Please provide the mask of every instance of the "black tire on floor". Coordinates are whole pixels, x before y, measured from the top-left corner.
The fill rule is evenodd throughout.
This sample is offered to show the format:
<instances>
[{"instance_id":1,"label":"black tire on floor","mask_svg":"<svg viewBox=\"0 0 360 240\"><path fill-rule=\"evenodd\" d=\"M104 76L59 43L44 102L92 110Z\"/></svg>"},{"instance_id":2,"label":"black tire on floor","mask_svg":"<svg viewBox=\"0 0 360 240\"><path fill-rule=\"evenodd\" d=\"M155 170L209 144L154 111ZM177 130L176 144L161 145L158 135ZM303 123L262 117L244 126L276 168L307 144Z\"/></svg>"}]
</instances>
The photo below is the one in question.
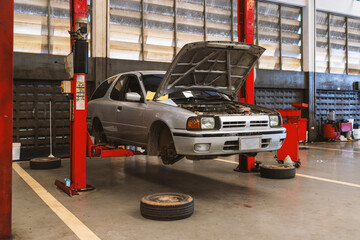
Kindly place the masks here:
<instances>
[{"instance_id":1,"label":"black tire on floor","mask_svg":"<svg viewBox=\"0 0 360 240\"><path fill-rule=\"evenodd\" d=\"M52 157L54 158L48 157L45 157L41 158L35 158L30 160L30 168L33 169L52 169L61 167L61 160L60 158Z\"/></svg>"},{"instance_id":2,"label":"black tire on floor","mask_svg":"<svg viewBox=\"0 0 360 240\"><path fill-rule=\"evenodd\" d=\"M143 217L154 220L167 221L184 219L189 217L193 214L194 210L194 201L192 197L188 195L179 193L157 193L149 195L143 197L140 202L140 210Z\"/></svg>"},{"instance_id":3,"label":"black tire on floor","mask_svg":"<svg viewBox=\"0 0 360 240\"><path fill-rule=\"evenodd\" d=\"M285 179L294 178L296 174L295 167L281 164L277 165L261 165L260 168L260 173L261 177L275 179Z\"/></svg>"}]
</instances>

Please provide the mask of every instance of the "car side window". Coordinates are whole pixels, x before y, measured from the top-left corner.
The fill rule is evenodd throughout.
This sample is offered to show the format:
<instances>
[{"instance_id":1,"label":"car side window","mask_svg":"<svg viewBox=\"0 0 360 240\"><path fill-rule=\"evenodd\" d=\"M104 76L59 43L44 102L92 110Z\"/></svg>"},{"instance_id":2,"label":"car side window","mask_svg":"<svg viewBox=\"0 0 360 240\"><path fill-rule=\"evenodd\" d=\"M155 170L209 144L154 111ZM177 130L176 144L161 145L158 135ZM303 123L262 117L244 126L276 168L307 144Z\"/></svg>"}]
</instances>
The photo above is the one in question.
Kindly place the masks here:
<instances>
[{"instance_id":1,"label":"car side window","mask_svg":"<svg viewBox=\"0 0 360 240\"><path fill-rule=\"evenodd\" d=\"M98 88L96 89L91 98L91 100L92 100L104 97L112 82L107 80L104 81L104 82L100 84Z\"/></svg>"},{"instance_id":2,"label":"car side window","mask_svg":"<svg viewBox=\"0 0 360 240\"><path fill-rule=\"evenodd\" d=\"M118 79L113 88L110 95L110 98L113 100L121 101L122 99L122 93L124 86L125 81L127 78L127 76L125 75L123 76L122 76Z\"/></svg>"},{"instance_id":3,"label":"car side window","mask_svg":"<svg viewBox=\"0 0 360 240\"><path fill-rule=\"evenodd\" d=\"M127 79L127 83L125 88L124 95L129 92L135 92L139 94L143 99L143 95L138 78L135 76L133 76L129 75ZM125 97L124 98L125 100Z\"/></svg>"}]
</instances>

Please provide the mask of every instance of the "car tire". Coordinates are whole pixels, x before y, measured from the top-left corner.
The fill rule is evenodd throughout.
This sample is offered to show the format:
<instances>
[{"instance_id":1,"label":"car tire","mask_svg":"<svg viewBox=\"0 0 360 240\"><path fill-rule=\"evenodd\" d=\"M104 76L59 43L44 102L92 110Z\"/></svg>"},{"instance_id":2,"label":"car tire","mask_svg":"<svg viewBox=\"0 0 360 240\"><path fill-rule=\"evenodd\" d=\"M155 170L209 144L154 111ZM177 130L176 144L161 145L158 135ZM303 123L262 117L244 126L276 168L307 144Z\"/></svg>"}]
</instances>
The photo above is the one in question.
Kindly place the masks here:
<instances>
[{"instance_id":1,"label":"car tire","mask_svg":"<svg viewBox=\"0 0 360 240\"><path fill-rule=\"evenodd\" d=\"M278 164L280 165L260 165L260 176L264 178L277 179L285 179L294 178L296 174L295 167L282 164Z\"/></svg>"},{"instance_id":2,"label":"car tire","mask_svg":"<svg viewBox=\"0 0 360 240\"><path fill-rule=\"evenodd\" d=\"M61 167L61 160L60 158L52 157L44 157L40 158L36 158L32 159L29 161L30 169L52 169Z\"/></svg>"},{"instance_id":3,"label":"car tire","mask_svg":"<svg viewBox=\"0 0 360 240\"><path fill-rule=\"evenodd\" d=\"M94 121L92 128L91 134L94 138L94 144L99 144L108 142L107 141L107 139L105 133L104 133L102 125L100 121Z\"/></svg>"},{"instance_id":4,"label":"car tire","mask_svg":"<svg viewBox=\"0 0 360 240\"><path fill-rule=\"evenodd\" d=\"M170 130L166 127L164 127L160 132L159 146L160 148L160 156L162 160L162 162L166 165L173 164L178 161L185 157L182 155L178 155L176 151L173 139Z\"/></svg>"},{"instance_id":5,"label":"car tire","mask_svg":"<svg viewBox=\"0 0 360 240\"><path fill-rule=\"evenodd\" d=\"M141 215L145 218L154 220L167 221L177 220L184 219L189 217L193 214L194 210L194 201L192 197L188 195L179 193L157 193L149 195L143 197L140 202L140 207Z\"/></svg>"}]
</instances>

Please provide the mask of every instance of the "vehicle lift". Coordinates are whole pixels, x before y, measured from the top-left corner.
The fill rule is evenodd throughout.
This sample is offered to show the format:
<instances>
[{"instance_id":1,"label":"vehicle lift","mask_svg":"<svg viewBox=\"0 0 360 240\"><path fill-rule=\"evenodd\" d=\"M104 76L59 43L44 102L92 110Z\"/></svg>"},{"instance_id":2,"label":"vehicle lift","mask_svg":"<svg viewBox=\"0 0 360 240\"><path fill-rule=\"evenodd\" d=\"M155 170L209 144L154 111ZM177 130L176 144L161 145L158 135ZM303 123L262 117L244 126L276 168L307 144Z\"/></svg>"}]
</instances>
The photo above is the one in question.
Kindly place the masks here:
<instances>
[{"instance_id":1,"label":"vehicle lift","mask_svg":"<svg viewBox=\"0 0 360 240\"><path fill-rule=\"evenodd\" d=\"M70 114L71 118L70 131L70 186L66 186L64 182L58 180L54 181L56 185L70 196L78 195L78 192L92 190L95 188L87 184L86 179L86 157L108 157L131 156L135 154L131 151L122 149L111 149L105 146L98 146L93 143L87 130L87 105L86 82L88 67L88 47L87 36L88 32L87 11L87 0L70 0L70 40L72 52L68 57L66 61L71 63L69 69L71 81L63 81L62 87L64 89L68 87L69 91L64 93L69 93L70 99Z\"/></svg>"},{"instance_id":2,"label":"vehicle lift","mask_svg":"<svg viewBox=\"0 0 360 240\"><path fill-rule=\"evenodd\" d=\"M255 0L238 0L238 41L247 43L254 44L254 39L255 27L254 29L255 21ZM244 86L240 90L238 96L239 96L238 101L253 104L255 103L254 68L247 78ZM255 161L255 156L250 156L243 154L239 154L239 165L233 170L240 172L246 172L259 171L260 162ZM298 138L296 135L296 139ZM297 149L298 152L298 146Z\"/></svg>"},{"instance_id":3,"label":"vehicle lift","mask_svg":"<svg viewBox=\"0 0 360 240\"><path fill-rule=\"evenodd\" d=\"M247 43L254 44L254 37L255 27L254 29L255 19L254 11L255 9L255 0L238 0L238 41ZM238 97L239 102L243 102L251 104L254 104L255 100L254 73L254 68L248 76L243 87L239 91ZM258 164L255 160L255 157L242 154L239 155L239 165L233 171L246 172L250 172L254 170L258 169Z\"/></svg>"}]
</instances>

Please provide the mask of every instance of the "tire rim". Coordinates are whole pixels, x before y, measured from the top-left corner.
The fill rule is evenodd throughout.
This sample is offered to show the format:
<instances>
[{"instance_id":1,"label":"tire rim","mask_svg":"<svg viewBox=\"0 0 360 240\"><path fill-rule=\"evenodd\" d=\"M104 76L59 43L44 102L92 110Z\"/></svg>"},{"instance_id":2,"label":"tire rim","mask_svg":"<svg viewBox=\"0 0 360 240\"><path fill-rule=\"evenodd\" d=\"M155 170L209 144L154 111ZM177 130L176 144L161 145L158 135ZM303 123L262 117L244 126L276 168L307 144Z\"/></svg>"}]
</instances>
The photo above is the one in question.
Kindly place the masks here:
<instances>
[{"instance_id":1,"label":"tire rim","mask_svg":"<svg viewBox=\"0 0 360 240\"><path fill-rule=\"evenodd\" d=\"M162 195L158 195L152 196L148 199L151 201L159 203L177 203L184 202L186 199L186 197L184 196L173 194L164 194Z\"/></svg>"}]
</instances>

